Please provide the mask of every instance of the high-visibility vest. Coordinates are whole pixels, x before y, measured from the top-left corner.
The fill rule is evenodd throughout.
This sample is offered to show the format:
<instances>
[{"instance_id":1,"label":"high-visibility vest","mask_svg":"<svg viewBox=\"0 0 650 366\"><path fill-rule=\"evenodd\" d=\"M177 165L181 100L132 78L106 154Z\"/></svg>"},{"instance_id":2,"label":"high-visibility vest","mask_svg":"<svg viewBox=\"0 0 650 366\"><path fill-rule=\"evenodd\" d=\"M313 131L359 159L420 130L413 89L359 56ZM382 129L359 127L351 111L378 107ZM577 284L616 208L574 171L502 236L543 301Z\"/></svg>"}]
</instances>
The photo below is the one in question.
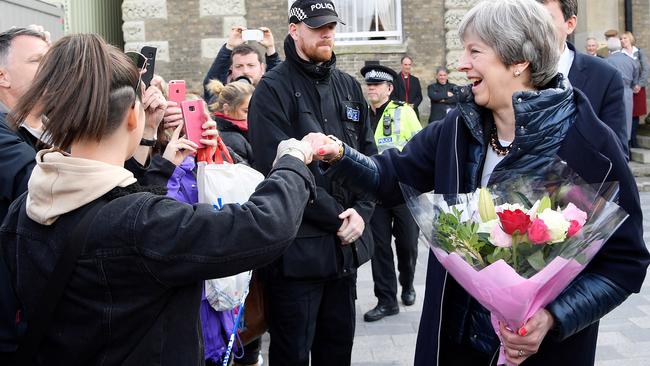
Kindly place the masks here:
<instances>
[{"instance_id":1,"label":"high-visibility vest","mask_svg":"<svg viewBox=\"0 0 650 366\"><path fill-rule=\"evenodd\" d=\"M412 107L402 102L390 101L385 108L379 121L374 135L377 148L380 153L390 148L396 148L401 151L404 146L414 135L422 129L420 122Z\"/></svg>"}]
</instances>

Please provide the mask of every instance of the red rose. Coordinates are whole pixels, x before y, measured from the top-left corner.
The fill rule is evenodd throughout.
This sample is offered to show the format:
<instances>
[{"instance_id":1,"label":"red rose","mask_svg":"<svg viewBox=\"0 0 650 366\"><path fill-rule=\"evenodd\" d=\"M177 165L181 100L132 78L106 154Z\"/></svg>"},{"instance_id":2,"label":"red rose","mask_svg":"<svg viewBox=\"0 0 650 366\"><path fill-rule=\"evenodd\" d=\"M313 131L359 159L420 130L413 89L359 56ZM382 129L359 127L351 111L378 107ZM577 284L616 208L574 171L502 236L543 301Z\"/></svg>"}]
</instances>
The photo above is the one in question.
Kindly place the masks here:
<instances>
[{"instance_id":1,"label":"red rose","mask_svg":"<svg viewBox=\"0 0 650 366\"><path fill-rule=\"evenodd\" d=\"M579 222L575 220L571 220L570 222L570 226L568 230L567 236L570 237L574 236L576 234L580 231L582 227Z\"/></svg>"},{"instance_id":2,"label":"red rose","mask_svg":"<svg viewBox=\"0 0 650 366\"><path fill-rule=\"evenodd\" d=\"M530 217L525 213L518 209L514 211L509 210L505 210L497 213L499 217L503 231L512 236L516 231L521 235L526 232L531 223Z\"/></svg>"}]
</instances>

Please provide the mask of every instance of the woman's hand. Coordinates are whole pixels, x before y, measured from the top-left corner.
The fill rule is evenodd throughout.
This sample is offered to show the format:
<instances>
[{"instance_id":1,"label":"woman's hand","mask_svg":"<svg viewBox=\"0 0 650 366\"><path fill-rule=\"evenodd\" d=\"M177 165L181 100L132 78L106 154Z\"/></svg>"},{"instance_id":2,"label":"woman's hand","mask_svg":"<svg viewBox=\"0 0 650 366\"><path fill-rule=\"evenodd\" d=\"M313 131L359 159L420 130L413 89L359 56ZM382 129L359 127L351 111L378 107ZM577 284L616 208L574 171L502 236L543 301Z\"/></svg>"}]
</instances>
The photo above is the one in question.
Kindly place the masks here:
<instances>
[{"instance_id":1,"label":"woman's hand","mask_svg":"<svg viewBox=\"0 0 650 366\"><path fill-rule=\"evenodd\" d=\"M171 138L163 154L163 157L177 166L181 164L184 159L193 154L197 151L198 145L188 139L179 137L183 126L182 124L177 126L173 133Z\"/></svg>"},{"instance_id":2,"label":"woman's hand","mask_svg":"<svg viewBox=\"0 0 650 366\"><path fill-rule=\"evenodd\" d=\"M163 124L164 129L174 129L180 125L184 124L183 118L182 111L178 103L171 101L166 101L166 109L164 115L163 121L164 125Z\"/></svg>"},{"instance_id":3,"label":"woman's hand","mask_svg":"<svg viewBox=\"0 0 650 366\"><path fill-rule=\"evenodd\" d=\"M320 160L327 161L332 159L338 155L340 147L338 143L331 139L327 136L321 133L310 133L303 137L302 141L308 142L312 146L313 156L313 160Z\"/></svg>"},{"instance_id":4,"label":"woman's hand","mask_svg":"<svg viewBox=\"0 0 650 366\"><path fill-rule=\"evenodd\" d=\"M210 149L210 156L214 155L218 146L217 138L219 137L219 132L216 127L216 123L214 120L210 119L201 126L203 130L202 135L204 138L200 139L200 142L206 147L204 148Z\"/></svg>"},{"instance_id":5,"label":"woman's hand","mask_svg":"<svg viewBox=\"0 0 650 366\"><path fill-rule=\"evenodd\" d=\"M503 344L505 349L507 361L512 364L519 365L532 355L538 352L539 348L547 333L554 325L554 319L551 313L544 309L540 309L530 318L526 324L515 333L507 329L504 324L500 323L500 332Z\"/></svg>"},{"instance_id":6,"label":"woman's hand","mask_svg":"<svg viewBox=\"0 0 650 366\"><path fill-rule=\"evenodd\" d=\"M340 214L338 217L344 221L341 226L337 232L337 235L343 245L348 245L352 243L358 239L362 234L365 228L365 223L362 217L358 213L355 209L349 208Z\"/></svg>"},{"instance_id":7,"label":"woman's hand","mask_svg":"<svg viewBox=\"0 0 650 366\"><path fill-rule=\"evenodd\" d=\"M152 85L148 88L145 91L142 98L142 103L145 110L146 119L145 124L145 137L152 136L154 135L160 123L163 119L167 106L167 102L159 88Z\"/></svg>"}]
</instances>

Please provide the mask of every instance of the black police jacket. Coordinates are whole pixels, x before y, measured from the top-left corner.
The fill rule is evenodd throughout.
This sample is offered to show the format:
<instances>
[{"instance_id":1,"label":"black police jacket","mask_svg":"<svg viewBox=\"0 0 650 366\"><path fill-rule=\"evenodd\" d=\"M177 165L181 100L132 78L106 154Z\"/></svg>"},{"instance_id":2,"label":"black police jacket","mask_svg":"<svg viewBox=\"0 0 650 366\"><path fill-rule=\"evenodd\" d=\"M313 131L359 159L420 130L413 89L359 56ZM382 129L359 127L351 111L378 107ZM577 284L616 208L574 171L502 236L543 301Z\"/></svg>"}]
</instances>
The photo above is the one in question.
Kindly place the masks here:
<instances>
[{"instance_id":1,"label":"black police jacket","mask_svg":"<svg viewBox=\"0 0 650 366\"><path fill-rule=\"evenodd\" d=\"M367 107L359 84L353 77L335 68L335 56L329 61L319 65L302 60L297 54L293 40L288 35L285 41L286 60L265 74L254 92L249 108L249 138L254 154L254 168L266 174L271 167L278 143L289 138L300 139L310 132L320 132L333 135L367 155L377 153L367 115ZM368 260L372 254L373 244L372 235L368 225L374 209L374 203L366 193L353 194L339 183L331 180L320 173L316 163L309 166L317 183L317 198L307 207L295 242L275 265L284 277L298 279L328 279L353 273L360 264ZM351 245L342 246L336 234L343 222L337 215L349 208L354 208L364 220L366 227L361 238Z\"/></svg>"}]
</instances>

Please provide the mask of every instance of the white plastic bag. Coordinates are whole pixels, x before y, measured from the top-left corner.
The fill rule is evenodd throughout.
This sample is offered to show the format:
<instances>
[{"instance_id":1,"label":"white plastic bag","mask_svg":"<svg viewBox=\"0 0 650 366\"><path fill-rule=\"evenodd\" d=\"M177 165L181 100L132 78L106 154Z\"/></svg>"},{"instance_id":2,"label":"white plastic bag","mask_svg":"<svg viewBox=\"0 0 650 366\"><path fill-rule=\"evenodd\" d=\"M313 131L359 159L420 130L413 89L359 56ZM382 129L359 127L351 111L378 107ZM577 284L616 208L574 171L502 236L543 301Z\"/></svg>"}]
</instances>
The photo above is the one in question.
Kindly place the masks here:
<instances>
[{"instance_id":1,"label":"white plastic bag","mask_svg":"<svg viewBox=\"0 0 650 366\"><path fill-rule=\"evenodd\" d=\"M219 210L226 204L233 203L242 204L248 201L257 186L265 178L262 174L251 168L243 164L232 164L228 163L218 164L208 164L199 161L198 166L197 182L198 188L198 198L200 203L208 203Z\"/></svg>"},{"instance_id":2,"label":"white plastic bag","mask_svg":"<svg viewBox=\"0 0 650 366\"><path fill-rule=\"evenodd\" d=\"M247 201L257 186L264 178L262 174L245 165L225 162L217 164L208 164L204 162L198 162L198 168L197 181L199 202L211 204L215 209L219 210L226 204L234 203L241 204ZM251 270L233 276L205 281L205 288L206 298L212 307L217 311L223 311L233 309L243 302L251 277Z\"/></svg>"}]
</instances>

